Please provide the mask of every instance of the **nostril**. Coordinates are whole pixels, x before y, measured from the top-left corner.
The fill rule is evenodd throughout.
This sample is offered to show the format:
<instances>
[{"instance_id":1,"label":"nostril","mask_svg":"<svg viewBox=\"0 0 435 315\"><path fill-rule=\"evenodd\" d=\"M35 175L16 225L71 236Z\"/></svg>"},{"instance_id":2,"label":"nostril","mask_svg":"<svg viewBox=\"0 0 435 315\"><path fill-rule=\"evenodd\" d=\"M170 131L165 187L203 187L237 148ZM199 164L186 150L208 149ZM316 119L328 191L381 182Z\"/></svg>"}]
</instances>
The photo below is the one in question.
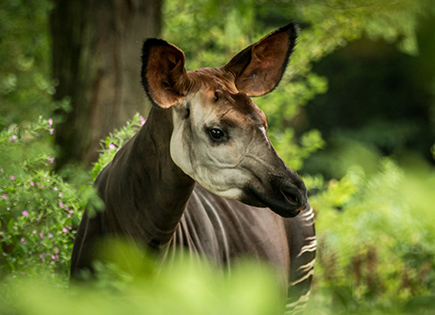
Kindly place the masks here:
<instances>
[{"instance_id":1,"label":"nostril","mask_svg":"<svg viewBox=\"0 0 435 315\"><path fill-rule=\"evenodd\" d=\"M308 202L307 197L307 191L303 181L299 179L299 177L294 178L280 177L272 177L271 181L271 185L277 194L277 196L280 200L288 209L299 210L305 208Z\"/></svg>"},{"instance_id":2,"label":"nostril","mask_svg":"<svg viewBox=\"0 0 435 315\"><path fill-rule=\"evenodd\" d=\"M287 187L285 187L281 189L281 192L288 201L290 202L298 205L302 203L301 200L300 196L300 192L296 189L298 188Z\"/></svg>"}]
</instances>

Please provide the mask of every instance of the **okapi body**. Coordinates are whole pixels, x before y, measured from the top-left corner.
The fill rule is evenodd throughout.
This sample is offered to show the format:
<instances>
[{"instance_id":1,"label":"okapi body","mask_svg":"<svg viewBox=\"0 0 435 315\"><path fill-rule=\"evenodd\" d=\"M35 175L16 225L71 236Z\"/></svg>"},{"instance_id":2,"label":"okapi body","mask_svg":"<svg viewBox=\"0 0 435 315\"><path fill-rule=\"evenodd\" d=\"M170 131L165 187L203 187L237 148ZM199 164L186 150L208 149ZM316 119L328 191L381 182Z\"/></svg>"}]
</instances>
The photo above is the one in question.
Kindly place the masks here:
<instances>
[{"instance_id":1,"label":"okapi body","mask_svg":"<svg viewBox=\"0 0 435 315\"><path fill-rule=\"evenodd\" d=\"M248 257L268 262L280 271L288 286L288 308L296 312L301 310L308 297L314 264L316 245L312 210L307 200L307 190L299 176L285 165L274 149L267 135L267 120L265 115L253 102L250 97L263 95L273 90L281 79L296 41L296 29L294 24L289 24L243 50L222 68L206 68L187 72L184 68L184 53L176 47L162 40L148 38L143 47L142 84L154 105L146 122L140 130L116 155L98 177L95 184L106 208L92 216L86 211L78 229L72 256L71 277L76 277L85 269L91 270L96 255L95 242L106 237L123 237L162 253L162 257L168 257L177 247L192 255L204 256L228 269L237 257Z\"/></svg>"}]
</instances>

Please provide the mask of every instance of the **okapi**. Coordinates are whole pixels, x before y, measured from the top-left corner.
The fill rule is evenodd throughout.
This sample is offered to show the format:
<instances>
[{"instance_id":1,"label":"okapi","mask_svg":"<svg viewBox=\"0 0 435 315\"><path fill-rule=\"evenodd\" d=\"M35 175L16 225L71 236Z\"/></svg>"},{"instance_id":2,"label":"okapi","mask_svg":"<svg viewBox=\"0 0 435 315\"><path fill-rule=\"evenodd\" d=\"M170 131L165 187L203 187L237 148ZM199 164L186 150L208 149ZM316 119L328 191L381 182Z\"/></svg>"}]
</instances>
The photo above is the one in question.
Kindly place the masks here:
<instances>
[{"instance_id":1,"label":"okapi","mask_svg":"<svg viewBox=\"0 0 435 315\"><path fill-rule=\"evenodd\" d=\"M171 254L174 248L184 248L189 254L204 256L225 268L230 268L236 258L246 256L269 263L280 271L288 286L287 308L296 312L302 310L309 294L315 256L316 244L312 209L307 201L307 190L301 178L282 161L267 136L268 123L265 115L250 98L271 92L278 84L285 70L297 36L296 27L292 22L243 50L221 68L205 68L186 72L184 53L174 45L159 39L149 39L144 42L141 74L143 86L153 105L147 120L138 133L123 146L94 182L106 207L92 216L86 210L78 229L72 254L71 277L76 278L83 269L91 270L96 254L95 241L105 237L119 236L155 250L165 257Z\"/></svg>"}]
</instances>

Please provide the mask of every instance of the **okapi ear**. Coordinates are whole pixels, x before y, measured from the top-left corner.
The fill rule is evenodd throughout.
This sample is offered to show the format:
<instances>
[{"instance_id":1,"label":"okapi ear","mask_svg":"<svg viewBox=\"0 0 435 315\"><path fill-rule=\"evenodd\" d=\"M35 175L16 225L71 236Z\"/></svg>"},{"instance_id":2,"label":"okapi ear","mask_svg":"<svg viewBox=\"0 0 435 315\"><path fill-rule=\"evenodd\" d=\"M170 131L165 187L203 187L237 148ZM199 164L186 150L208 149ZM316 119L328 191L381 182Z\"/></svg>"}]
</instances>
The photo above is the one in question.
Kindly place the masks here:
<instances>
[{"instance_id":1,"label":"okapi ear","mask_svg":"<svg viewBox=\"0 0 435 315\"><path fill-rule=\"evenodd\" d=\"M289 57L293 50L297 36L297 27L293 22L288 25L283 27L268 35L256 43L246 48L238 54L228 63L222 68L224 71L232 73L235 77L235 84L238 90L243 92L250 96L260 96L271 92L278 84L282 77L288 63Z\"/></svg>"},{"instance_id":2,"label":"okapi ear","mask_svg":"<svg viewBox=\"0 0 435 315\"><path fill-rule=\"evenodd\" d=\"M149 39L144 42L142 53L142 70L141 72L142 84L153 104L162 108L168 108L175 105L180 102L182 98L186 95L186 88L188 79L184 68L185 58L184 53L177 47L165 41L158 39Z\"/></svg>"}]
</instances>

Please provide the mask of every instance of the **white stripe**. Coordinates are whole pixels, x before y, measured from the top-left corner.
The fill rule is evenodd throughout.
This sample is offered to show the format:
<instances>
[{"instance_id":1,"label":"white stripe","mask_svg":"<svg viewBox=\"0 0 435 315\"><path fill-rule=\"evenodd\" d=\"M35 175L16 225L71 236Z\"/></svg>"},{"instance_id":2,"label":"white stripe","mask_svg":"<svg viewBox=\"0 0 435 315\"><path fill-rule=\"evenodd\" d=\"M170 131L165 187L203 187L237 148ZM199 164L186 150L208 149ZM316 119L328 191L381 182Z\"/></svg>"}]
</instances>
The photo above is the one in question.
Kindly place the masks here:
<instances>
[{"instance_id":1,"label":"white stripe","mask_svg":"<svg viewBox=\"0 0 435 315\"><path fill-rule=\"evenodd\" d=\"M220 228L222 232L223 241L225 256L227 264L228 271L230 271L230 256L229 243L227 238L225 229L223 224L216 210L212 204L206 199L205 200L205 201L212 211L218 222Z\"/></svg>"},{"instance_id":2,"label":"white stripe","mask_svg":"<svg viewBox=\"0 0 435 315\"><path fill-rule=\"evenodd\" d=\"M259 128L267 142L268 143L270 144L270 141L267 135L267 133L265 127L259 127Z\"/></svg>"},{"instance_id":3,"label":"white stripe","mask_svg":"<svg viewBox=\"0 0 435 315\"><path fill-rule=\"evenodd\" d=\"M305 308L305 304L307 303L302 304L304 305L299 305L292 310L291 311L287 311L286 310L285 315L289 315L302 314Z\"/></svg>"},{"instance_id":4,"label":"white stripe","mask_svg":"<svg viewBox=\"0 0 435 315\"><path fill-rule=\"evenodd\" d=\"M307 221L310 220L310 221L314 219L314 212L309 213L306 217L305 215L304 219Z\"/></svg>"},{"instance_id":5,"label":"white stripe","mask_svg":"<svg viewBox=\"0 0 435 315\"><path fill-rule=\"evenodd\" d=\"M312 252L316 251L317 247L317 241L315 237L314 238L309 244L302 247L300 253L296 256L299 257L306 252ZM308 241L308 238L307 239Z\"/></svg>"},{"instance_id":6,"label":"white stripe","mask_svg":"<svg viewBox=\"0 0 435 315\"><path fill-rule=\"evenodd\" d=\"M311 221L307 223L301 223L301 226L306 227L312 226L315 224L313 223L315 222Z\"/></svg>"},{"instance_id":7,"label":"white stripe","mask_svg":"<svg viewBox=\"0 0 435 315\"><path fill-rule=\"evenodd\" d=\"M314 273L314 269L312 269L302 277L293 282L290 283L291 286L293 286L305 280L310 277Z\"/></svg>"},{"instance_id":8,"label":"white stripe","mask_svg":"<svg viewBox=\"0 0 435 315\"><path fill-rule=\"evenodd\" d=\"M286 307L285 315L294 314L303 311L307 302L308 302L310 294L310 291L309 291L304 295L300 296L299 298L296 302L290 303L287 304Z\"/></svg>"},{"instance_id":9,"label":"white stripe","mask_svg":"<svg viewBox=\"0 0 435 315\"><path fill-rule=\"evenodd\" d=\"M302 211L301 216L303 217L308 216L312 214L314 214L313 209L311 206L308 210Z\"/></svg>"},{"instance_id":10,"label":"white stripe","mask_svg":"<svg viewBox=\"0 0 435 315\"><path fill-rule=\"evenodd\" d=\"M314 267L315 263L315 259L312 260L308 263L299 267L297 270L301 272L307 272Z\"/></svg>"}]
</instances>

